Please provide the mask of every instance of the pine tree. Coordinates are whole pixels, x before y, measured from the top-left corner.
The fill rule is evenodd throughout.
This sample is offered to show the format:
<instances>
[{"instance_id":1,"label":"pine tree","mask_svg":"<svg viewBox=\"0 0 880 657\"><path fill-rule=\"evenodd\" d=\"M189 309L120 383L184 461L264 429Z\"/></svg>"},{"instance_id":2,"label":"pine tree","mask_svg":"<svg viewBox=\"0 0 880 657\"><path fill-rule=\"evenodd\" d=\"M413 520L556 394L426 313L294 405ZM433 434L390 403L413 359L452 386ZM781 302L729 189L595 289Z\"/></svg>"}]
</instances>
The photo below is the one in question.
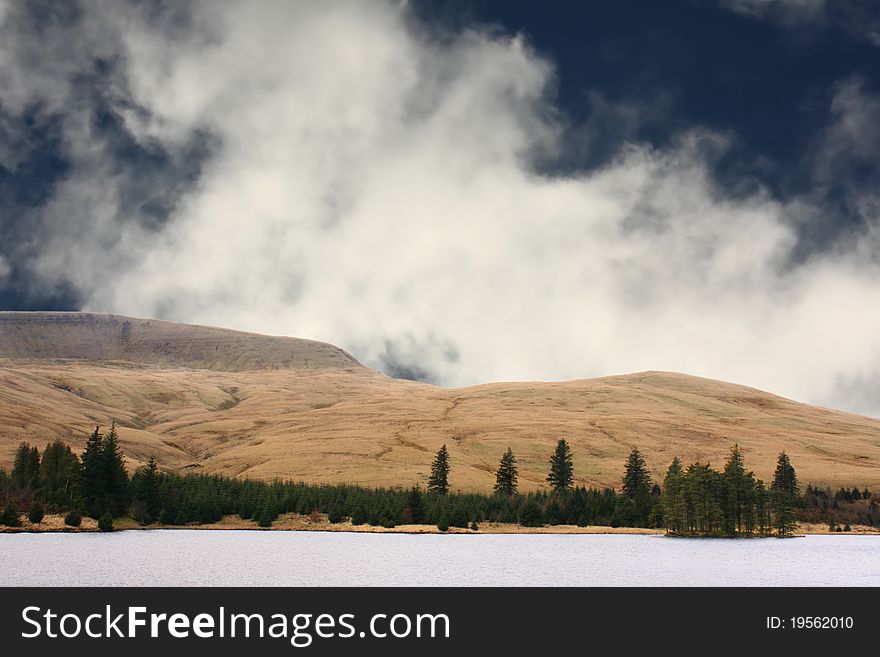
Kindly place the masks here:
<instances>
[{"instance_id":1,"label":"pine tree","mask_svg":"<svg viewBox=\"0 0 880 657\"><path fill-rule=\"evenodd\" d=\"M147 466L139 468L132 480L133 498L134 504L138 506L142 513L141 524L150 524L157 521L160 517L162 507L159 486L159 475L155 458L151 457L148 462Z\"/></svg>"},{"instance_id":2,"label":"pine tree","mask_svg":"<svg viewBox=\"0 0 880 657\"><path fill-rule=\"evenodd\" d=\"M683 473L681 462L679 458L675 457L669 467L664 480L664 488L661 500L664 523L668 532L675 534L681 534L687 532L686 521L686 508Z\"/></svg>"},{"instance_id":3,"label":"pine tree","mask_svg":"<svg viewBox=\"0 0 880 657\"><path fill-rule=\"evenodd\" d=\"M779 455L771 489L771 498L774 515L774 527L779 538L793 535L798 525L795 514L796 499L799 494L799 486L795 470L788 457L784 451Z\"/></svg>"},{"instance_id":4,"label":"pine tree","mask_svg":"<svg viewBox=\"0 0 880 657\"><path fill-rule=\"evenodd\" d=\"M35 447L31 448L28 443L22 442L17 449L15 455L13 468L11 474L11 478L14 485L23 490L35 490L39 488L40 457L38 449Z\"/></svg>"},{"instance_id":5,"label":"pine tree","mask_svg":"<svg viewBox=\"0 0 880 657\"><path fill-rule=\"evenodd\" d=\"M40 478L42 482L43 494L48 503L68 509L76 498L80 472L80 462L69 446L60 440L56 440L45 448L40 466Z\"/></svg>"},{"instance_id":6,"label":"pine tree","mask_svg":"<svg viewBox=\"0 0 880 657\"><path fill-rule=\"evenodd\" d=\"M125 514L130 503L130 490L128 474L125 468L125 461L118 444L118 435L114 423L104 439L101 457L104 473L106 509L110 511L113 516L117 517Z\"/></svg>"},{"instance_id":7,"label":"pine tree","mask_svg":"<svg viewBox=\"0 0 880 657\"><path fill-rule=\"evenodd\" d=\"M723 516L722 529L725 533L733 535L742 530L746 513L745 508L747 503L750 499L748 488L754 489L749 483L745 470L742 452L736 443L732 448L729 458L722 473L723 487L722 493L723 497L722 510Z\"/></svg>"},{"instance_id":8,"label":"pine tree","mask_svg":"<svg viewBox=\"0 0 880 657\"><path fill-rule=\"evenodd\" d=\"M428 481L428 492L444 495L448 494L448 476L450 469L448 453L445 443L437 453L432 463L431 470L431 474Z\"/></svg>"},{"instance_id":9,"label":"pine tree","mask_svg":"<svg viewBox=\"0 0 880 657\"><path fill-rule=\"evenodd\" d=\"M550 459L550 470L547 479L555 491L559 492L569 490L573 483L573 459L571 450L568 444L564 439L560 439L554 453Z\"/></svg>"},{"instance_id":10,"label":"pine tree","mask_svg":"<svg viewBox=\"0 0 880 657\"><path fill-rule=\"evenodd\" d=\"M496 482L493 489L497 493L510 496L516 494L518 481L518 471L516 463L516 459L510 447L509 446L500 461L499 467L496 473Z\"/></svg>"},{"instance_id":11,"label":"pine tree","mask_svg":"<svg viewBox=\"0 0 880 657\"><path fill-rule=\"evenodd\" d=\"M647 504L648 499L651 495L651 475L640 452L638 447L633 447L626 462L626 470L623 476L623 494L636 503L636 508L641 512L643 507Z\"/></svg>"},{"instance_id":12,"label":"pine tree","mask_svg":"<svg viewBox=\"0 0 880 657\"><path fill-rule=\"evenodd\" d=\"M94 518L102 516L106 486L105 471L103 456L103 439L98 426L94 431L88 438L85 449L81 456L81 491L84 511L87 516Z\"/></svg>"}]
</instances>

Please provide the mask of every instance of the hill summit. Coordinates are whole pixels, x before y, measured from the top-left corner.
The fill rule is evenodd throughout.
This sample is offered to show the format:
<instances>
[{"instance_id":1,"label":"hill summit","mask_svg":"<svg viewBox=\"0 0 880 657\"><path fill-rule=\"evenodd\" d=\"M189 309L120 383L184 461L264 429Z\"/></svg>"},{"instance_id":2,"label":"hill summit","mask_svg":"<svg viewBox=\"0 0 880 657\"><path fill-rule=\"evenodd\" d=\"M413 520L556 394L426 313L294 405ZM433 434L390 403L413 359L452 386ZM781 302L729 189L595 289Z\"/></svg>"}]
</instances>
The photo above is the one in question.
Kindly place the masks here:
<instances>
[{"instance_id":1,"label":"hill summit","mask_svg":"<svg viewBox=\"0 0 880 657\"><path fill-rule=\"evenodd\" d=\"M217 328L105 314L69 312L0 312L0 358L17 359L66 359L86 361L120 361L162 366L180 366L198 369L233 372L269 369L302 369L319 370L350 369L362 367L353 357L341 349L326 343L294 338L268 336Z\"/></svg>"}]
</instances>

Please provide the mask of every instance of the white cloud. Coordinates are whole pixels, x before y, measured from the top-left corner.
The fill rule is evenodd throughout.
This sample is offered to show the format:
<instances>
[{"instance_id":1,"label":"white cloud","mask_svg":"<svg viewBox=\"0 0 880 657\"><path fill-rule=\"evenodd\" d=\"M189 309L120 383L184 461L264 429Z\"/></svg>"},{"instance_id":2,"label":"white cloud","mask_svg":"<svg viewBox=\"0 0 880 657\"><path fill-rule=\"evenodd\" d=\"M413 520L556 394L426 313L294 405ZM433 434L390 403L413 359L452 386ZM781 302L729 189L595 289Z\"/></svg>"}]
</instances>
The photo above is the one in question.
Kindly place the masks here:
<instances>
[{"instance_id":1,"label":"white cloud","mask_svg":"<svg viewBox=\"0 0 880 657\"><path fill-rule=\"evenodd\" d=\"M49 249L38 264L47 281L64 273L89 295L88 308L322 339L345 346L366 362L427 369L442 383L457 385L504 379L567 379L647 369L668 369L741 382L808 401L846 406L880 414L880 407L840 398L841 385L878 377L880 361L880 286L876 264L857 249L791 265L797 215L816 208L782 204L763 193L731 199L713 183L708 166L727 147L722 136L694 129L665 151L632 144L600 170L560 178L535 172L534 157L558 149L559 118L552 105L553 69L522 37L475 31L433 40L397 4L325 3L202 4L186 32L159 30L134 11L106 10L103 18L126 52L126 78L118 93L132 98L118 107L137 139L174 151L196 130L208 130L220 144L164 230L150 234L119 217L112 171L98 179L76 176L44 211L56 217L89 211L84 238ZM101 245L88 242L107 231L114 237ZM93 170L102 170L99 150Z\"/></svg>"}]
</instances>

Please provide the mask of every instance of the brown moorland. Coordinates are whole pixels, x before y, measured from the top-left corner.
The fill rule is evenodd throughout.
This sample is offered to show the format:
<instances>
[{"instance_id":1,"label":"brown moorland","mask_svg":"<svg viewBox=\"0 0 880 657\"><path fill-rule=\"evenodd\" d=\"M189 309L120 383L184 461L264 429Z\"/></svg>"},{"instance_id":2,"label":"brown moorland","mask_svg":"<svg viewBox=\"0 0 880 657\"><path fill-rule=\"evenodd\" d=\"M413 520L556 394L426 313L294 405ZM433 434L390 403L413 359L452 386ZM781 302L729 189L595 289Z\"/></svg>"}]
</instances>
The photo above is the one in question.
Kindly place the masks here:
<instances>
[{"instance_id":1,"label":"brown moorland","mask_svg":"<svg viewBox=\"0 0 880 657\"><path fill-rule=\"evenodd\" d=\"M519 460L521 489L544 487L548 458L557 440L564 437L573 447L576 484L619 487L623 464L631 447L638 446L658 480L673 457L721 465L734 441L744 449L748 467L769 481L778 452L785 449L804 483L880 489L880 420L799 403L748 387L669 372L646 372L578 381L495 383L455 389L393 379L364 367L344 351L326 343L108 315L81 313L0 313L0 466L9 468L15 447L24 439L41 448L58 437L80 450L93 427L116 421L130 467L155 456L163 469L271 479L277 477L314 483L353 483L371 486L406 486L425 482L433 454L445 442L452 458L451 489L490 492L499 458L509 444Z\"/></svg>"}]
</instances>

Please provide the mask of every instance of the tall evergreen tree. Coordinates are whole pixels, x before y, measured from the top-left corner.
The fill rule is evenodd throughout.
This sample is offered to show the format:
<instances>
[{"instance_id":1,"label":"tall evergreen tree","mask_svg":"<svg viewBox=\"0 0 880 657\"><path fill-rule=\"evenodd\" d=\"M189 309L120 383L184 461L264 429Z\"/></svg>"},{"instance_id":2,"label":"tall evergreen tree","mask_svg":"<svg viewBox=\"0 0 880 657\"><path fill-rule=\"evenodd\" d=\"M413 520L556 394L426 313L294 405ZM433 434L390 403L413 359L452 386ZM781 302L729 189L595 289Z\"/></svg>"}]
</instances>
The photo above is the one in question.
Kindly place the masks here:
<instances>
[{"instance_id":1,"label":"tall evergreen tree","mask_svg":"<svg viewBox=\"0 0 880 657\"><path fill-rule=\"evenodd\" d=\"M722 490L723 500L722 504L723 524L722 530L731 535L742 530L747 515L746 506L752 502L754 486L745 470L743 455L739 447L736 443L732 448L729 458L722 473Z\"/></svg>"},{"instance_id":2,"label":"tall evergreen tree","mask_svg":"<svg viewBox=\"0 0 880 657\"><path fill-rule=\"evenodd\" d=\"M571 450L568 444L564 439L560 439L554 452L550 459L550 471L546 479L550 483L554 490L558 492L570 489L573 483L573 459Z\"/></svg>"},{"instance_id":3,"label":"tall evergreen tree","mask_svg":"<svg viewBox=\"0 0 880 657\"><path fill-rule=\"evenodd\" d=\"M679 534L687 532L686 519L687 519L683 472L680 459L675 457L669 467L664 479L664 488L661 500L663 511L663 517L666 530L674 534Z\"/></svg>"},{"instance_id":4,"label":"tall evergreen tree","mask_svg":"<svg viewBox=\"0 0 880 657\"><path fill-rule=\"evenodd\" d=\"M40 454L36 447L31 448L28 443L22 442L17 449L15 455L13 468L11 474L12 481L15 486L23 490L35 490L39 488L40 484L39 474L40 472Z\"/></svg>"},{"instance_id":5,"label":"tall evergreen tree","mask_svg":"<svg viewBox=\"0 0 880 657\"><path fill-rule=\"evenodd\" d=\"M637 506L641 503L643 503L650 497L652 484L652 480L644 459L637 448L635 446L631 451L625 467L622 490L625 495L636 502Z\"/></svg>"},{"instance_id":6,"label":"tall evergreen tree","mask_svg":"<svg viewBox=\"0 0 880 657\"><path fill-rule=\"evenodd\" d=\"M515 456L509 446L500 461L499 467L496 473L496 482L493 489L497 493L505 495L512 495L517 492L518 478L518 471Z\"/></svg>"},{"instance_id":7,"label":"tall evergreen tree","mask_svg":"<svg viewBox=\"0 0 880 657\"><path fill-rule=\"evenodd\" d=\"M146 466L139 468L132 479L131 485L133 501L132 514L134 518L136 506L140 518L135 518L144 524L150 524L159 520L162 508L160 493L160 478L155 458L151 457Z\"/></svg>"},{"instance_id":8,"label":"tall evergreen tree","mask_svg":"<svg viewBox=\"0 0 880 657\"><path fill-rule=\"evenodd\" d=\"M800 492L800 488L794 467L793 467L787 454L783 451L779 455L773 481L771 487L774 490L783 490L789 493L793 496L797 496Z\"/></svg>"},{"instance_id":9,"label":"tall evergreen tree","mask_svg":"<svg viewBox=\"0 0 880 657\"><path fill-rule=\"evenodd\" d=\"M444 495L448 494L448 476L450 468L448 452L445 443L437 453L432 463L431 470L431 474L428 481L428 492Z\"/></svg>"},{"instance_id":10,"label":"tall evergreen tree","mask_svg":"<svg viewBox=\"0 0 880 657\"><path fill-rule=\"evenodd\" d=\"M105 470L103 456L103 438L98 426L88 438L85 449L81 456L81 491L84 514L97 520L103 513L106 485Z\"/></svg>"},{"instance_id":11,"label":"tall evergreen tree","mask_svg":"<svg viewBox=\"0 0 880 657\"><path fill-rule=\"evenodd\" d=\"M105 508L110 511L113 516L117 517L125 514L131 501L128 475L125 466L125 461L118 444L118 435L114 423L105 437L101 457L104 472L105 492Z\"/></svg>"},{"instance_id":12,"label":"tall evergreen tree","mask_svg":"<svg viewBox=\"0 0 880 657\"><path fill-rule=\"evenodd\" d=\"M799 494L799 486L795 470L784 450L779 455L773 481L771 485L771 499L774 515L774 528L779 537L790 536L797 530L797 522L795 514L796 499Z\"/></svg>"},{"instance_id":13,"label":"tall evergreen tree","mask_svg":"<svg viewBox=\"0 0 880 657\"><path fill-rule=\"evenodd\" d=\"M45 500L50 504L70 509L77 495L77 488L80 476L80 463L77 457L66 443L59 439L47 445L44 451L40 466L40 478L42 483Z\"/></svg>"}]
</instances>

